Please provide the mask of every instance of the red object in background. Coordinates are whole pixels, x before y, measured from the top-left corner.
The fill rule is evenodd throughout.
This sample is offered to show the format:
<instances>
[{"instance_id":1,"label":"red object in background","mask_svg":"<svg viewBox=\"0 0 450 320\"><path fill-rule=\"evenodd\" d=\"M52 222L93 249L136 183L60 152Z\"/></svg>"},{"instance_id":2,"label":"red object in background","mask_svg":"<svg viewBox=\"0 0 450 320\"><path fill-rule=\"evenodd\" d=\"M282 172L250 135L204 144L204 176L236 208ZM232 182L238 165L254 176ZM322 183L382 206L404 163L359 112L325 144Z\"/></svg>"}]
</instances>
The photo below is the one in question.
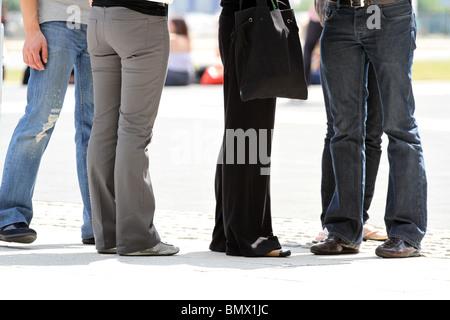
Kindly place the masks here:
<instances>
[{"instance_id":1,"label":"red object in background","mask_svg":"<svg viewBox=\"0 0 450 320\"><path fill-rule=\"evenodd\" d=\"M205 85L218 85L223 84L223 66L221 65L217 65L215 66L211 66L207 67L200 80L200 84Z\"/></svg>"}]
</instances>

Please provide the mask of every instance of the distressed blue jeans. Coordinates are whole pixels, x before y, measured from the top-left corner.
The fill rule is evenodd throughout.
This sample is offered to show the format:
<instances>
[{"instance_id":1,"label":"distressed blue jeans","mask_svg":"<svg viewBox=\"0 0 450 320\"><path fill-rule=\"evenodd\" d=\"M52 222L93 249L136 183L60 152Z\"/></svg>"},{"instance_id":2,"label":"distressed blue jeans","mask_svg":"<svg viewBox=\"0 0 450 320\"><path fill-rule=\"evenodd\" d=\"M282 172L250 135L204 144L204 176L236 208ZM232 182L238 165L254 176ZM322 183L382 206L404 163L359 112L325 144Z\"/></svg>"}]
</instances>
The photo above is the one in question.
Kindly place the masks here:
<instances>
[{"instance_id":1,"label":"distressed blue jeans","mask_svg":"<svg viewBox=\"0 0 450 320\"><path fill-rule=\"evenodd\" d=\"M426 232L427 224L427 182L422 148L417 123L414 116L415 106L411 78L416 35L416 26L414 13L409 0L400 0L394 4L379 6L378 29L367 21L372 21L374 12L365 7L358 8L332 3L327 7L327 18L321 40L321 64L325 93L329 101L333 122L334 134L330 145L336 183L336 188L325 218L325 224L331 235L338 236L352 246L362 242L364 193L366 180L366 151L365 146L367 110L366 106L367 90L367 75L369 62L373 64L380 93L383 113L383 130L389 140L387 152L390 166L388 191L386 204L385 221L389 237L403 240L418 248Z\"/></svg>"},{"instance_id":2,"label":"distressed blue jeans","mask_svg":"<svg viewBox=\"0 0 450 320\"><path fill-rule=\"evenodd\" d=\"M39 71L32 69L28 85L27 100L27 105L24 116L20 119L11 139L5 162L0 193L0 227L19 222L30 224L33 216L32 199L37 176L42 156L48 144L61 111L72 70L75 69L75 136L78 179L84 205L81 237L85 239L93 237L90 200L87 173L87 150L92 126L94 109L93 102L93 86L90 59L87 49L86 31L88 26L82 25L77 29L69 29L65 22L49 22L41 24L41 29L47 40L49 54L49 58L44 71Z\"/></svg>"}]
</instances>

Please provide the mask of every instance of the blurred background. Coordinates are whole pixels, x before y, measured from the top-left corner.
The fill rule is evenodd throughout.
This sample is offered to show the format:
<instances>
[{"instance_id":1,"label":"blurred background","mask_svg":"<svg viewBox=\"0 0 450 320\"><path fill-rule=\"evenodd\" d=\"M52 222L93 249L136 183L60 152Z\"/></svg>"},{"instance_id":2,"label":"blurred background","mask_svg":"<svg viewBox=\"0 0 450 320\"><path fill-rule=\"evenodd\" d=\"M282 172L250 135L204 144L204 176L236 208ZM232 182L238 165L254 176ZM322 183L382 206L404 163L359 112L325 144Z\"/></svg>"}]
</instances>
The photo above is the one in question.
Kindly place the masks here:
<instances>
[{"instance_id":1,"label":"blurred background","mask_svg":"<svg viewBox=\"0 0 450 320\"><path fill-rule=\"evenodd\" d=\"M413 0L416 12L419 31L418 46L416 53L414 76L414 80L450 80L450 0ZM210 66L220 66L220 59L217 46L217 22L220 11L219 0L176 0L170 7L170 16L184 19L188 28L191 45L192 73L190 83L199 83L206 68ZM4 82L23 82L26 68L22 61L21 53L24 37L22 18L20 11L19 0L3 0L2 22L5 28L4 51ZM305 42L307 31L311 16L310 8L314 0L291 0L291 4L296 10L298 22L301 28L301 40ZM312 84L319 84L321 80L316 78L320 53L317 45L311 56L311 70ZM220 70L213 69L217 74L210 74L208 79L203 83L220 84Z\"/></svg>"}]
</instances>

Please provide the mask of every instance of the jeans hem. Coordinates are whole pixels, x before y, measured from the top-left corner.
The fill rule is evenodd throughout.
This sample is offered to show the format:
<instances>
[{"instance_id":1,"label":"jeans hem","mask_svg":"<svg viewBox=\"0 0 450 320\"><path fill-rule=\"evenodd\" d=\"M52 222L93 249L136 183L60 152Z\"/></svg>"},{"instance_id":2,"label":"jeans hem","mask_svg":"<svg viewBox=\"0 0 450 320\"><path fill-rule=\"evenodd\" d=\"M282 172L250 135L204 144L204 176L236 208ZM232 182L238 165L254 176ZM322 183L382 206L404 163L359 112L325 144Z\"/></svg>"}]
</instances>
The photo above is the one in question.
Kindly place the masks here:
<instances>
[{"instance_id":1,"label":"jeans hem","mask_svg":"<svg viewBox=\"0 0 450 320\"><path fill-rule=\"evenodd\" d=\"M344 236L337 232L329 232L329 238L330 236L334 236L338 237L346 243L347 245L352 246L356 246L361 244L362 242L362 234L359 241L358 240L354 241L349 240L346 236Z\"/></svg>"},{"instance_id":2,"label":"jeans hem","mask_svg":"<svg viewBox=\"0 0 450 320\"><path fill-rule=\"evenodd\" d=\"M394 238L402 240L406 242L416 248L420 250L421 250L421 240L415 241L417 240L412 240L410 239L412 238L408 237L398 234L389 234L389 238Z\"/></svg>"},{"instance_id":3,"label":"jeans hem","mask_svg":"<svg viewBox=\"0 0 450 320\"><path fill-rule=\"evenodd\" d=\"M31 220L29 222L22 214L16 212L16 213L11 214L7 214L7 217L0 219L0 228L2 228L9 225L17 223L25 223L30 226Z\"/></svg>"}]
</instances>

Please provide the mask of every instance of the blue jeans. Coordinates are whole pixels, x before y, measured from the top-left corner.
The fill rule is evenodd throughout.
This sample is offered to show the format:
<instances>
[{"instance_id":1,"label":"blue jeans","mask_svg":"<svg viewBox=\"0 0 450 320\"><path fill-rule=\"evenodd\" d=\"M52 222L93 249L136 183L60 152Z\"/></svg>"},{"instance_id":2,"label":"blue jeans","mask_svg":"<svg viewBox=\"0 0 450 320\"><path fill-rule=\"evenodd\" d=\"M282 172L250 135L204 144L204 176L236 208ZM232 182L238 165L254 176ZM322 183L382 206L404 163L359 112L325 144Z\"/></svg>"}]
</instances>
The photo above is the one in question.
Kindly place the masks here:
<instances>
[{"instance_id":1,"label":"blue jeans","mask_svg":"<svg viewBox=\"0 0 450 320\"><path fill-rule=\"evenodd\" d=\"M367 116L365 129L365 154L366 158L365 185L363 207L363 224L367 223L369 219L368 211L371 205L375 190L375 186L382 152L381 147L383 131L382 125L383 121L382 107L379 92L378 85L373 67L370 63L369 67L367 83L368 94L367 103ZM321 222L324 227L326 213L335 191L335 179L331 154L330 149L331 140L334 136L333 119L331 113L327 95L324 94L327 119L327 130L322 157L322 168L321 191L322 207Z\"/></svg>"},{"instance_id":2,"label":"blue jeans","mask_svg":"<svg viewBox=\"0 0 450 320\"><path fill-rule=\"evenodd\" d=\"M49 53L49 58L44 71L38 71L32 68L28 85L26 113L20 120L13 134L6 157L0 194L0 227L19 222L30 224L33 216L32 198L41 159L50 139L56 122L60 114L72 70L75 69L75 125L76 131L75 135L77 168L79 182L82 198L84 204L83 215L82 239L93 238L90 200L87 173L87 150L92 126L94 109L93 102L93 88L90 58L87 49L86 32L87 26L82 24L80 29L72 29L67 28L66 22L48 22L41 25L41 29L47 40Z\"/></svg>"},{"instance_id":3,"label":"blue jeans","mask_svg":"<svg viewBox=\"0 0 450 320\"><path fill-rule=\"evenodd\" d=\"M427 224L427 183L421 142L416 121L414 117L415 105L411 81L413 54L415 48L416 28L415 18L410 0L400 0L394 4L381 6L380 29L368 29L367 20L374 15L366 8L352 8L331 2L327 8L327 18L321 40L321 63L325 92L329 100L335 134L331 141L331 153L333 161L336 183L336 188L325 218L325 224L331 235L338 236L351 245L356 245L362 242L363 212L364 195L366 179L366 150L365 146L367 110L366 106L368 65L370 60L374 68L380 93L383 112L383 130L389 138L388 157L390 166L388 191L385 218L386 227L389 237L403 240L418 248L426 232Z\"/></svg>"}]
</instances>

